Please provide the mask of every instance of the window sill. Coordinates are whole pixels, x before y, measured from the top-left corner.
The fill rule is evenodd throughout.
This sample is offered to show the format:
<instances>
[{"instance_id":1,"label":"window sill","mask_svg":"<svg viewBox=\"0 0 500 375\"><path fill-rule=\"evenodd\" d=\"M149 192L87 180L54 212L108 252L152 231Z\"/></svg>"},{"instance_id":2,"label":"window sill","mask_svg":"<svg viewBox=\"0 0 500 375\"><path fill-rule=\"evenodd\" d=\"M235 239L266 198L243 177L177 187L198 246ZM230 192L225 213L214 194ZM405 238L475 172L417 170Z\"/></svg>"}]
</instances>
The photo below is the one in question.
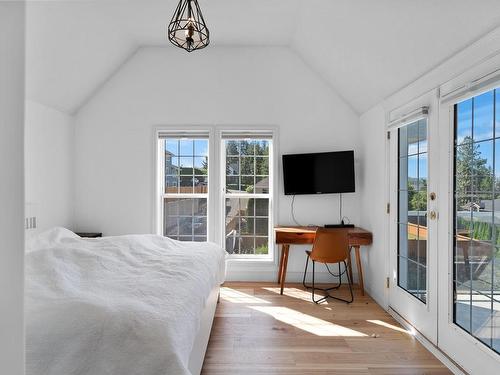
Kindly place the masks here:
<instances>
[{"instance_id":1,"label":"window sill","mask_svg":"<svg viewBox=\"0 0 500 375\"><path fill-rule=\"evenodd\" d=\"M249 258L227 256L226 261L230 262L239 263L259 263L257 264L266 263L274 263L274 259L269 257L256 258L252 258L248 257Z\"/></svg>"},{"instance_id":2,"label":"window sill","mask_svg":"<svg viewBox=\"0 0 500 375\"><path fill-rule=\"evenodd\" d=\"M248 258L230 257L226 257L226 263L228 266L235 267L238 269L250 269L254 267L260 268L268 268L270 269L276 266L275 260L272 258Z\"/></svg>"}]
</instances>

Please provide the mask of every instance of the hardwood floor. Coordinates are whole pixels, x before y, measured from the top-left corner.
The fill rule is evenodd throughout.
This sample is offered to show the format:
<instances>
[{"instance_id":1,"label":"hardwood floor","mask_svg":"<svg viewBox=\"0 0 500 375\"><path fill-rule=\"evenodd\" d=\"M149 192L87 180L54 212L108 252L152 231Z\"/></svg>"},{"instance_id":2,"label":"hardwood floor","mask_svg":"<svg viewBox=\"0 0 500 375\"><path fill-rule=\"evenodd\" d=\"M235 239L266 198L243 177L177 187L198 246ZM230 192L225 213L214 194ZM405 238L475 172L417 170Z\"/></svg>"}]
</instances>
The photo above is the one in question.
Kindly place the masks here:
<instances>
[{"instance_id":1,"label":"hardwood floor","mask_svg":"<svg viewBox=\"0 0 500 375\"><path fill-rule=\"evenodd\" d=\"M329 299L327 303L316 305L310 301L310 293L297 284L288 284L283 296L279 295L279 285L274 283L226 283L221 290L221 297L217 309L202 373L206 375L239 374L366 374L376 375L387 374L450 374L451 372L429 352L408 332L368 296L361 296L359 292L355 293L355 302L349 305ZM339 293L346 297L347 289L342 289Z\"/></svg>"}]
</instances>

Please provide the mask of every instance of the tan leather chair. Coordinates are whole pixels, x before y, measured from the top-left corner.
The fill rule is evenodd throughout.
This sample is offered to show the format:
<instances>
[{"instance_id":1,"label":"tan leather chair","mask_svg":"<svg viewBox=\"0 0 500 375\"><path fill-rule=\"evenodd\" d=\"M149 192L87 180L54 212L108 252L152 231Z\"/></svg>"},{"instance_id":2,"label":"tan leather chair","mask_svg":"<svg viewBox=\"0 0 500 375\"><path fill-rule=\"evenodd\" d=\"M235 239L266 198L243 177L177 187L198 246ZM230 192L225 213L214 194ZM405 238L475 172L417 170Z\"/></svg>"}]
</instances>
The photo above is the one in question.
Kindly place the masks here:
<instances>
[{"instance_id":1,"label":"tan leather chair","mask_svg":"<svg viewBox=\"0 0 500 375\"><path fill-rule=\"evenodd\" d=\"M303 280L303 284L305 288L312 289L312 299L315 303L319 303L328 298L336 299L348 303L353 302L354 298L352 288L352 275L350 275L348 266L346 262L350 262L350 257L348 241L345 231L341 229L332 229L318 228L316 234L312 249L311 251L306 251L307 257ZM339 278L338 284L332 287L323 289L315 287L315 262L324 263L329 273L335 277ZM342 283L342 275L346 274L348 282L351 298L349 301L329 294L329 290L339 289ZM312 262L312 286L306 285L306 276L309 260L310 258ZM320 290L325 292L325 296L315 301L315 290ZM336 263L338 264L338 274L334 274L327 265ZM341 271L341 262L344 266L344 271Z\"/></svg>"}]
</instances>

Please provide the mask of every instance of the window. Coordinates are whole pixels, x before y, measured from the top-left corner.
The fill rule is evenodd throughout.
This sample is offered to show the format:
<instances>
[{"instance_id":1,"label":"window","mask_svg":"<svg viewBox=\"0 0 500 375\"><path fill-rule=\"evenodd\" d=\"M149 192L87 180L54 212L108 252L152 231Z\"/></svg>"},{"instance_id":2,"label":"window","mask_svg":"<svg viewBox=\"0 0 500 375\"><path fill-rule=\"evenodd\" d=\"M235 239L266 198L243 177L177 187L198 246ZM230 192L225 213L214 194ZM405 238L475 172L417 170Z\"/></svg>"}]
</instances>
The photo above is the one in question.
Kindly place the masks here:
<instances>
[{"instance_id":1,"label":"window","mask_svg":"<svg viewBox=\"0 0 500 375\"><path fill-rule=\"evenodd\" d=\"M157 210L158 214L158 232L173 239L184 241L218 241L234 258L272 259L273 197L273 130L232 131L213 128L204 132L159 130L157 134L158 150L158 177L159 201ZM218 228L213 228L213 223L222 223ZM210 152L217 149L221 152ZM220 229L219 233L213 229Z\"/></svg>"},{"instance_id":2,"label":"window","mask_svg":"<svg viewBox=\"0 0 500 375\"><path fill-rule=\"evenodd\" d=\"M272 147L272 140L255 136L251 139L239 138L231 138L223 139L223 153L225 169L224 195L225 209L224 223L225 227L225 246L228 253L238 255L269 255L269 245L270 234L271 192L270 172L271 162L270 151Z\"/></svg>"},{"instance_id":3,"label":"window","mask_svg":"<svg viewBox=\"0 0 500 375\"><path fill-rule=\"evenodd\" d=\"M398 285L420 300L425 303L427 295L426 279L427 275L427 164L427 120L423 119L402 127L398 129L399 167L398 200Z\"/></svg>"},{"instance_id":4,"label":"window","mask_svg":"<svg viewBox=\"0 0 500 375\"><path fill-rule=\"evenodd\" d=\"M200 137L185 137L181 138L174 135L166 135L161 138L160 147L162 151L163 181L162 197L163 213L163 235L182 241L207 241L208 204L208 159L209 139Z\"/></svg>"},{"instance_id":5,"label":"window","mask_svg":"<svg viewBox=\"0 0 500 375\"><path fill-rule=\"evenodd\" d=\"M489 347L500 353L500 275L500 90L492 90L456 104L454 108L454 127L455 131L454 140L454 265L453 279L454 293L454 323Z\"/></svg>"}]
</instances>

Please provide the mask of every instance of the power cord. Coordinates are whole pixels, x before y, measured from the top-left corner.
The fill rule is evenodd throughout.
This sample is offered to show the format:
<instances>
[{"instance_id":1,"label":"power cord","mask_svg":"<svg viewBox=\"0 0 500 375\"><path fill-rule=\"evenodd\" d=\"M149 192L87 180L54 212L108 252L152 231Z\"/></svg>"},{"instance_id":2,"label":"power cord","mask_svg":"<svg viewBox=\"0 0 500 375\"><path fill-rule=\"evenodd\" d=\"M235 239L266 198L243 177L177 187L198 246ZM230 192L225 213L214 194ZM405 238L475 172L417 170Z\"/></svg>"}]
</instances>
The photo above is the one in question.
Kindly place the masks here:
<instances>
[{"instance_id":1,"label":"power cord","mask_svg":"<svg viewBox=\"0 0 500 375\"><path fill-rule=\"evenodd\" d=\"M340 193L339 196L339 212L340 222L342 225L349 224L351 223L349 218L347 216L343 216L342 207L343 206L342 193Z\"/></svg>"},{"instance_id":2,"label":"power cord","mask_svg":"<svg viewBox=\"0 0 500 375\"><path fill-rule=\"evenodd\" d=\"M295 195L293 195L291 205L291 214L293 222L298 226L301 226L301 224L296 220L294 212L294 207Z\"/></svg>"},{"instance_id":3,"label":"power cord","mask_svg":"<svg viewBox=\"0 0 500 375\"><path fill-rule=\"evenodd\" d=\"M344 215L341 219L341 221L345 224L351 224L349 217L345 216Z\"/></svg>"},{"instance_id":4,"label":"power cord","mask_svg":"<svg viewBox=\"0 0 500 375\"><path fill-rule=\"evenodd\" d=\"M341 272L341 273L337 275L332 272L329 267L327 263L324 263L324 264L326 267L328 271L332 276L336 277L340 277L345 274L346 274L347 269L343 269L345 270Z\"/></svg>"},{"instance_id":5,"label":"power cord","mask_svg":"<svg viewBox=\"0 0 500 375\"><path fill-rule=\"evenodd\" d=\"M295 216L294 207L295 199L296 195L293 195L292 197L291 208L291 212L292 220L296 226L302 226L297 220ZM345 216L342 216L342 198L340 194L340 215L341 223L344 224L351 224L349 217ZM310 224L311 226L313 225L311 224Z\"/></svg>"}]
</instances>

